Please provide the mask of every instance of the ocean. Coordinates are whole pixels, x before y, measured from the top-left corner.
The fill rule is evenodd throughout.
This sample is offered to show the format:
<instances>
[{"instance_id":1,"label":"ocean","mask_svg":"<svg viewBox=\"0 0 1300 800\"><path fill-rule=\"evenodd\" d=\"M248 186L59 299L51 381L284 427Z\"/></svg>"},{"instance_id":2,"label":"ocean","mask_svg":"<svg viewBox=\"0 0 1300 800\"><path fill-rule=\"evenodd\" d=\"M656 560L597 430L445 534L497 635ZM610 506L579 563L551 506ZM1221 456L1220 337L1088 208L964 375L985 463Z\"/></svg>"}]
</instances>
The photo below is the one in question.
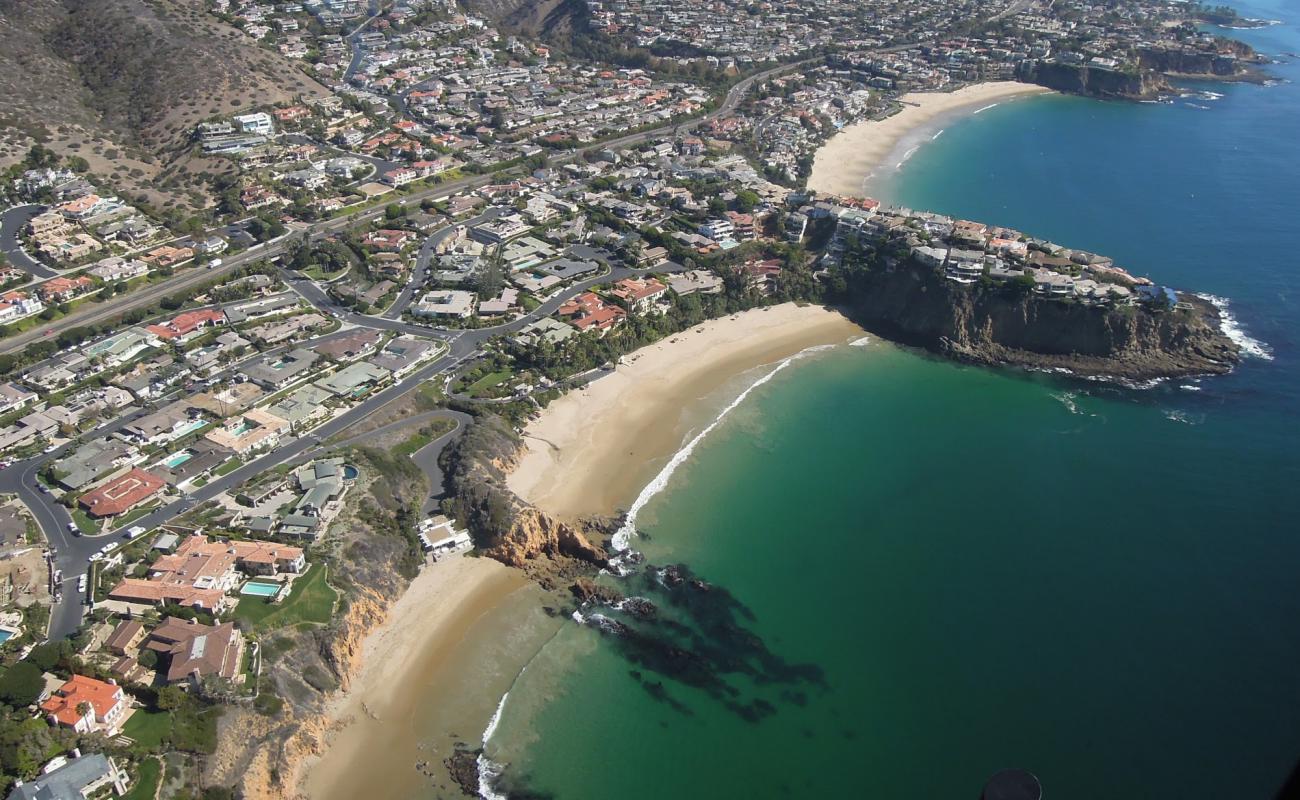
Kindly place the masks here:
<instances>
[{"instance_id":1,"label":"ocean","mask_svg":"<svg viewBox=\"0 0 1300 800\"><path fill-rule=\"evenodd\" d=\"M1272 68L1279 85L1197 84L1169 104L1107 103L1052 95L1008 102L948 126L873 189L883 201L1001 224L1109 255L1137 273L1225 300L1252 353L1232 375L1132 389L1047 375L960 366L872 338L763 368L745 377L754 387L641 499L631 544L646 560L611 585L650 601L565 626L516 679L486 737L487 794L565 798L772 797L977 798L987 777L1007 766L1031 770L1049 798L1270 798L1300 757L1300 492L1300 374L1296 341L1300 263L1300 62L1289 57ZM1233 33L1268 54L1300 53L1300 3L1238 4L1245 16L1284 19L1283 25Z\"/></svg>"}]
</instances>

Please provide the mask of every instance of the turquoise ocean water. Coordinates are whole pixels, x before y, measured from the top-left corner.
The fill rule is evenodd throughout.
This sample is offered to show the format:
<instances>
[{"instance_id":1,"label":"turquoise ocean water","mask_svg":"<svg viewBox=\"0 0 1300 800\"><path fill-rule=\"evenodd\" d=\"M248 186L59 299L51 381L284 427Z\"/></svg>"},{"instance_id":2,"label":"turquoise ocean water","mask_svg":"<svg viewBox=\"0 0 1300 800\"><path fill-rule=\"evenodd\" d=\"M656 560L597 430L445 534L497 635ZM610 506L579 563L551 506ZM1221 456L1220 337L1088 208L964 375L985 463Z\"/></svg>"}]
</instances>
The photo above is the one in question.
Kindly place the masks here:
<instances>
[{"instance_id":1,"label":"turquoise ocean water","mask_svg":"<svg viewBox=\"0 0 1300 800\"><path fill-rule=\"evenodd\" d=\"M1300 755L1300 378L1296 340L1300 310L1300 62L1273 67L1280 86L1204 85L1169 105L1115 104L1052 96L1007 103L949 126L880 187L882 200L1006 225L1111 255L1135 271L1225 298L1244 330L1266 348L1228 377L1170 383L1141 390L954 365L877 341L807 355L778 371L724 418L641 511L633 544L651 565L686 564L677 574L643 566L621 586L656 603L655 616L609 611L607 621L566 627L521 674L494 723L485 755L503 769L496 790L564 798L768 797L976 798L986 777L1008 765L1034 770L1051 798L1270 798ZM1286 24L1237 34L1268 54L1300 52L1300 3L1239 5L1248 16L1284 19Z\"/></svg>"}]
</instances>

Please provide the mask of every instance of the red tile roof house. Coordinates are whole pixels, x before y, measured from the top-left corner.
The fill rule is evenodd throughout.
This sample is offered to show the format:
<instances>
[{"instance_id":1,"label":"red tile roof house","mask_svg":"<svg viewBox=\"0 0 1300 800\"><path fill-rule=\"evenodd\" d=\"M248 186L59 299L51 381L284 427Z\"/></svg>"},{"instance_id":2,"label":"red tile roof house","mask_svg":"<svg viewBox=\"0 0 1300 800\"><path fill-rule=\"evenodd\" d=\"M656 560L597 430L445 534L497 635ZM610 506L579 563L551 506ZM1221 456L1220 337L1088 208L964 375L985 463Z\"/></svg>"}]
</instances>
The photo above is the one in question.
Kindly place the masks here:
<instances>
[{"instance_id":1,"label":"red tile roof house","mask_svg":"<svg viewBox=\"0 0 1300 800\"><path fill-rule=\"evenodd\" d=\"M164 480L139 468L134 468L122 475L85 494L79 499L79 503L90 516L98 518L115 516L127 512L152 497L166 485Z\"/></svg>"},{"instance_id":2,"label":"red tile roof house","mask_svg":"<svg viewBox=\"0 0 1300 800\"><path fill-rule=\"evenodd\" d=\"M628 278L618 281L608 293L618 300L631 311L645 312L651 309L659 299L666 295L667 287L657 279L651 278L644 280Z\"/></svg>"},{"instance_id":3,"label":"red tile roof house","mask_svg":"<svg viewBox=\"0 0 1300 800\"><path fill-rule=\"evenodd\" d=\"M364 244L382 250L399 250L414 238L410 231L400 230L383 229L372 232L365 237Z\"/></svg>"},{"instance_id":4,"label":"red tile roof house","mask_svg":"<svg viewBox=\"0 0 1300 800\"><path fill-rule=\"evenodd\" d=\"M82 276L75 279L60 277L54 278L37 287L38 295L46 302L58 302L68 300L91 289L94 284L90 278Z\"/></svg>"},{"instance_id":5,"label":"red tile roof house","mask_svg":"<svg viewBox=\"0 0 1300 800\"><path fill-rule=\"evenodd\" d=\"M121 687L114 683L101 681L80 675L74 676L41 704L41 709L52 724L70 728L80 733L102 731L111 736L116 734L129 706Z\"/></svg>"},{"instance_id":6,"label":"red tile roof house","mask_svg":"<svg viewBox=\"0 0 1300 800\"><path fill-rule=\"evenodd\" d=\"M566 302L559 308L558 313L562 316L570 318L570 323L581 332L595 330L603 333L626 318L627 312L620 307L608 305L592 292L587 292Z\"/></svg>"},{"instance_id":7,"label":"red tile roof house","mask_svg":"<svg viewBox=\"0 0 1300 800\"><path fill-rule=\"evenodd\" d=\"M146 330L161 339L183 341L191 337L206 327L225 324L226 320L224 312L214 309L203 309L181 313L168 322L146 326Z\"/></svg>"}]
</instances>

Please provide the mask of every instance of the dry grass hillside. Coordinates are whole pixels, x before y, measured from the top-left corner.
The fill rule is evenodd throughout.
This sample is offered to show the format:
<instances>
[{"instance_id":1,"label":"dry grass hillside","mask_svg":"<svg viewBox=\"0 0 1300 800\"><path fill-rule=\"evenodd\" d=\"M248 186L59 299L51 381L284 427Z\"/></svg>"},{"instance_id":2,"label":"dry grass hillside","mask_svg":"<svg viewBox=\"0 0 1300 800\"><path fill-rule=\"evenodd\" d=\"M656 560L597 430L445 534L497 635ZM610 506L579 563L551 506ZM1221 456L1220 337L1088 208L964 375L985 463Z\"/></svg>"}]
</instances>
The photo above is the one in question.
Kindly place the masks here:
<instances>
[{"instance_id":1,"label":"dry grass hillside","mask_svg":"<svg viewBox=\"0 0 1300 800\"><path fill-rule=\"evenodd\" d=\"M189 138L194 125L210 116L236 113L261 105L326 94L327 90L306 76L294 63L256 45L242 33L206 14L203 0L0 0L0 153L0 167L18 161L33 143L40 142L63 154L80 155L90 163L93 171L133 198L143 195L160 207L201 206L207 202L201 175L231 168L226 162L194 156Z\"/></svg>"}]
</instances>

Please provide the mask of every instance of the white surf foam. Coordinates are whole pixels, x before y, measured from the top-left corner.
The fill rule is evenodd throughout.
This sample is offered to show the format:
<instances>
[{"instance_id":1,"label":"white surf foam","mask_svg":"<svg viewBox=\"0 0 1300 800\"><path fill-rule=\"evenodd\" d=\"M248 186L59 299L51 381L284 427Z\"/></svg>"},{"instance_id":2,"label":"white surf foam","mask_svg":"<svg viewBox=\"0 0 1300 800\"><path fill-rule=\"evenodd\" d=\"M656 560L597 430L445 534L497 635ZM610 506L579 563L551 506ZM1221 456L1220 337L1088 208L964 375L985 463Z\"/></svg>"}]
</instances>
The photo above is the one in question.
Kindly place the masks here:
<instances>
[{"instance_id":1,"label":"white surf foam","mask_svg":"<svg viewBox=\"0 0 1300 800\"><path fill-rule=\"evenodd\" d=\"M754 391L768 382L791 363L807 354L828 349L833 345L820 345L805 349L780 362L771 370L760 377L719 413L717 417L679 450L641 492L630 507L625 521L612 538L612 547L620 553L628 548L631 537L635 532L635 523L639 514L649 502L667 486L669 480L676 470L688 459L700 442L719 426L725 417L741 404Z\"/></svg>"},{"instance_id":2,"label":"white surf foam","mask_svg":"<svg viewBox=\"0 0 1300 800\"><path fill-rule=\"evenodd\" d=\"M937 140L945 131L945 129L941 129L931 137L931 141Z\"/></svg>"},{"instance_id":3,"label":"white surf foam","mask_svg":"<svg viewBox=\"0 0 1300 800\"><path fill-rule=\"evenodd\" d=\"M508 800L507 796L495 790L494 783L503 771L503 766L491 761L484 753L486 746L498 727L506 703L510 694L509 689L501 698L483 733L481 744L483 749L477 758L478 778L478 796L484 800ZM521 676L526 668L520 672Z\"/></svg>"},{"instance_id":4,"label":"white surf foam","mask_svg":"<svg viewBox=\"0 0 1300 800\"><path fill-rule=\"evenodd\" d=\"M993 103L976 110L972 115L976 115L993 108L998 106L1000 103Z\"/></svg>"},{"instance_id":5,"label":"white surf foam","mask_svg":"<svg viewBox=\"0 0 1300 800\"><path fill-rule=\"evenodd\" d=\"M1248 335L1241 326L1239 322L1229 310L1229 301L1225 298L1209 294L1197 294L1197 296L1213 304L1218 310L1220 314L1220 326L1223 333L1231 340L1237 344L1243 354L1265 360L1272 360L1273 356L1271 349L1267 344Z\"/></svg>"},{"instance_id":6,"label":"white surf foam","mask_svg":"<svg viewBox=\"0 0 1300 800\"><path fill-rule=\"evenodd\" d=\"M906 151L900 161L896 164L896 168L900 168L916 153L920 146L914 146Z\"/></svg>"},{"instance_id":7,"label":"white surf foam","mask_svg":"<svg viewBox=\"0 0 1300 800\"><path fill-rule=\"evenodd\" d=\"M871 337L867 336L863 336L848 343L850 347L863 347L867 346L872 342Z\"/></svg>"}]
</instances>

